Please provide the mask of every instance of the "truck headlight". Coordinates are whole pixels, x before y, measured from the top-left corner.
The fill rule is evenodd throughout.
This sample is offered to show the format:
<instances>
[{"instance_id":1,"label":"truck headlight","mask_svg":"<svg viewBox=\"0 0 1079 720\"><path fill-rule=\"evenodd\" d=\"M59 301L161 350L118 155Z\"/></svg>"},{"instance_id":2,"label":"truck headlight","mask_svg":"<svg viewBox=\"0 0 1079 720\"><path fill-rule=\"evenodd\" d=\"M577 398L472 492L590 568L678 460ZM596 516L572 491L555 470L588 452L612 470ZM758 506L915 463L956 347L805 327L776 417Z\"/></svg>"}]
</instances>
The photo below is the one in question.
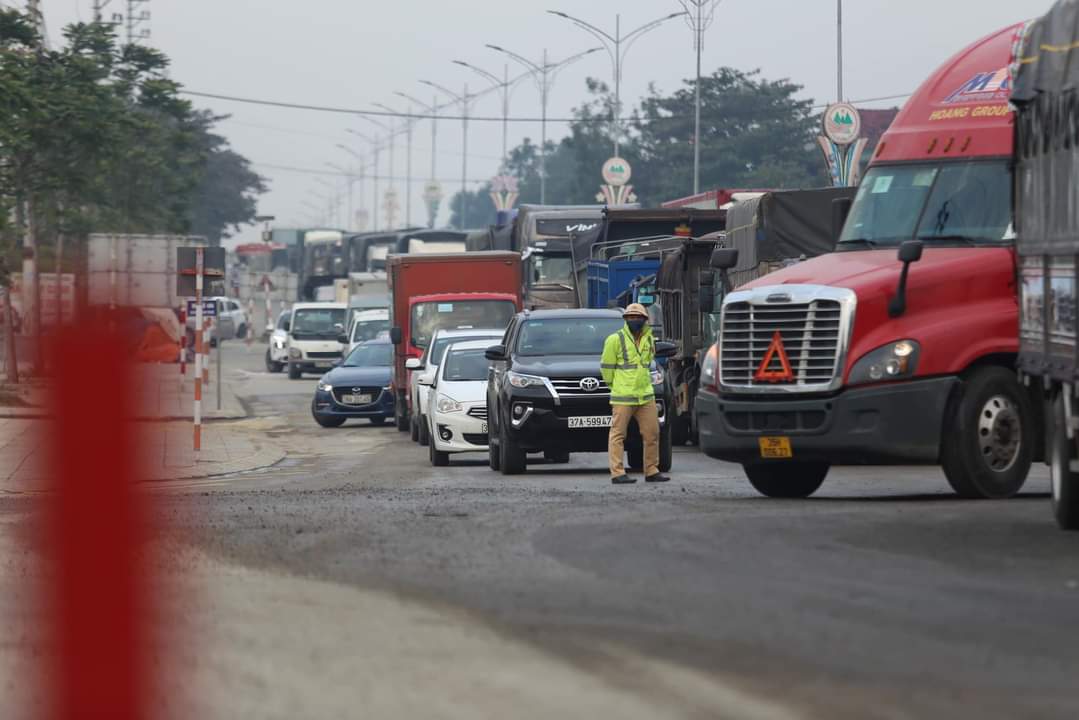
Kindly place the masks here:
<instances>
[{"instance_id":1,"label":"truck headlight","mask_svg":"<svg viewBox=\"0 0 1079 720\"><path fill-rule=\"evenodd\" d=\"M317 387L319 391L328 392L332 392L333 388L332 384L327 383L321 380L318 383Z\"/></svg>"},{"instance_id":2,"label":"truck headlight","mask_svg":"<svg viewBox=\"0 0 1079 720\"><path fill-rule=\"evenodd\" d=\"M445 395L439 395L437 402L437 410L441 413L447 413L460 412L462 408L461 404Z\"/></svg>"},{"instance_id":3,"label":"truck headlight","mask_svg":"<svg viewBox=\"0 0 1079 720\"><path fill-rule=\"evenodd\" d=\"M288 354L291 359L298 359L302 358L302 351L297 348L290 348Z\"/></svg>"},{"instance_id":4,"label":"truck headlight","mask_svg":"<svg viewBox=\"0 0 1079 720\"><path fill-rule=\"evenodd\" d=\"M545 378L537 376L526 375L513 372L508 372L506 376L510 385L517 388L526 388L536 386L543 386L545 383Z\"/></svg>"},{"instance_id":5,"label":"truck headlight","mask_svg":"<svg viewBox=\"0 0 1079 720\"><path fill-rule=\"evenodd\" d=\"M914 340L901 340L878 348L868 353L858 360L851 371L848 384L853 385L902 379L910 377L915 373L920 352L920 345Z\"/></svg>"}]
</instances>

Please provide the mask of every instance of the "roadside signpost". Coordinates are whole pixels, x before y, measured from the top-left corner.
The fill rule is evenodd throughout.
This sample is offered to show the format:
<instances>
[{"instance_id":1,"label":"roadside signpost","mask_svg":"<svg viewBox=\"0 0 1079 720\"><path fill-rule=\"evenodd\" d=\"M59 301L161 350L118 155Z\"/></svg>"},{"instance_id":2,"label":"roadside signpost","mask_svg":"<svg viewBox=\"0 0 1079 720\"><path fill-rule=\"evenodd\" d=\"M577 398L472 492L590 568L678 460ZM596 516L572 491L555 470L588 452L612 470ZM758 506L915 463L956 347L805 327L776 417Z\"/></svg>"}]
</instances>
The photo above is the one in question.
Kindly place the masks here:
<instances>
[{"instance_id":1,"label":"roadside signpost","mask_svg":"<svg viewBox=\"0 0 1079 720\"><path fill-rule=\"evenodd\" d=\"M181 296L193 296L194 300L188 302L189 310L195 313L195 366L193 416L193 449L198 453L201 449L202 397L203 382L208 379L204 371L205 337L204 317L207 313L203 296L204 284L207 278L219 281L225 278L225 253L223 248L179 247L177 251L177 294ZM209 313L216 317L216 303Z\"/></svg>"},{"instance_id":2,"label":"roadside signpost","mask_svg":"<svg viewBox=\"0 0 1079 720\"><path fill-rule=\"evenodd\" d=\"M632 174L631 165L623 158L615 156L608 159L600 170L605 184L601 186L601 190L596 196L597 202L603 202L609 206L617 206L635 202L638 198L633 191L633 186L629 184Z\"/></svg>"},{"instance_id":3,"label":"roadside signpost","mask_svg":"<svg viewBox=\"0 0 1079 720\"><path fill-rule=\"evenodd\" d=\"M861 137L861 119L858 110L849 103L842 102L829 105L822 118L822 130L824 134L816 138L825 158L833 185L838 187L856 185L860 177L860 160L868 141Z\"/></svg>"}]
</instances>

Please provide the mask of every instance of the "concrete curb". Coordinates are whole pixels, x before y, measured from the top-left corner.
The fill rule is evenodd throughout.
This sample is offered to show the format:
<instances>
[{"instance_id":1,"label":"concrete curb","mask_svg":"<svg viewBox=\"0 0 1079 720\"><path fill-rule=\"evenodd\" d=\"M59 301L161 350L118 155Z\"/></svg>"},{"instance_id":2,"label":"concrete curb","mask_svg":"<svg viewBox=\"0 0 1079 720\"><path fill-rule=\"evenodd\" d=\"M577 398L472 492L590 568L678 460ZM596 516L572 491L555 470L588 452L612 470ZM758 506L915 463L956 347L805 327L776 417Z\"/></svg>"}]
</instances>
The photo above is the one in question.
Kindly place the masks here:
<instances>
[{"instance_id":1,"label":"concrete curb","mask_svg":"<svg viewBox=\"0 0 1079 720\"><path fill-rule=\"evenodd\" d=\"M248 456L236 460L221 462L208 462L191 466L179 467L172 469L166 468L160 473L150 478L145 482L160 483L177 480L184 480L214 477L258 470L272 466L284 459L287 454L284 450L270 446L260 446L256 452Z\"/></svg>"}]
</instances>

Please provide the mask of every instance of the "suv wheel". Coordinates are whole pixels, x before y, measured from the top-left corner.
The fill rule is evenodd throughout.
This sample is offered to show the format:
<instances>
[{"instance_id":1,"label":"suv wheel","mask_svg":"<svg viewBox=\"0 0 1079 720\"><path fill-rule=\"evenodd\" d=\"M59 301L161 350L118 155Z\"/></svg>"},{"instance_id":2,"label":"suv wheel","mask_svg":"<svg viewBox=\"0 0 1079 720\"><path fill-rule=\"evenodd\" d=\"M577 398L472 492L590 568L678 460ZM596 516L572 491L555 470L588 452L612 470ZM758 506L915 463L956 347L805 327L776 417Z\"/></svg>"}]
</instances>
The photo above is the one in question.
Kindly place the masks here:
<instances>
[{"instance_id":1,"label":"suv wheel","mask_svg":"<svg viewBox=\"0 0 1079 720\"><path fill-rule=\"evenodd\" d=\"M501 467L500 456L500 447L498 443L493 440L489 440L488 453L489 466L492 471L499 471Z\"/></svg>"},{"instance_id":2,"label":"suv wheel","mask_svg":"<svg viewBox=\"0 0 1079 720\"><path fill-rule=\"evenodd\" d=\"M407 408L405 395L402 393L398 393L396 398L395 411L395 420L398 431L405 432L409 431L410 419Z\"/></svg>"},{"instance_id":3,"label":"suv wheel","mask_svg":"<svg viewBox=\"0 0 1079 720\"><path fill-rule=\"evenodd\" d=\"M298 365L294 363L288 363L288 378L291 380L297 380L302 378L302 371Z\"/></svg>"},{"instance_id":4,"label":"suv wheel","mask_svg":"<svg viewBox=\"0 0 1079 720\"><path fill-rule=\"evenodd\" d=\"M283 370L282 363L277 362L272 359L271 350L268 348L265 355L265 365L268 372L273 373L279 373Z\"/></svg>"},{"instance_id":5,"label":"suv wheel","mask_svg":"<svg viewBox=\"0 0 1079 720\"><path fill-rule=\"evenodd\" d=\"M506 433L504 427L500 432L498 445L500 454L499 461L501 471L503 475L515 475L525 473L528 454Z\"/></svg>"},{"instance_id":6,"label":"suv wheel","mask_svg":"<svg viewBox=\"0 0 1079 720\"><path fill-rule=\"evenodd\" d=\"M673 429L669 424L665 424L660 430L659 441L659 456L658 469L662 472L670 472L673 461Z\"/></svg>"}]
</instances>

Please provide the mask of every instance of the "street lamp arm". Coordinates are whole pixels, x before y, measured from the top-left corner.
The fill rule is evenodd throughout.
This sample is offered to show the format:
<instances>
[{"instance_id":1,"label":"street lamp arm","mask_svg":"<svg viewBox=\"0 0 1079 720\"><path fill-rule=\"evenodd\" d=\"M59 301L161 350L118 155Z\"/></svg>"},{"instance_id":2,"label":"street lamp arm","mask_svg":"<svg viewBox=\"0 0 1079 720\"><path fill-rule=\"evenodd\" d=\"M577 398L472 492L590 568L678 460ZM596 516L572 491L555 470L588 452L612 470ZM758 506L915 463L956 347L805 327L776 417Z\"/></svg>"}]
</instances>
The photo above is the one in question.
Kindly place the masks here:
<instances>
[{"instance_id":1,"label":"street lamp arm","mask_svg":"<svg viewBox=\"0 0 1079 720\"><path fill-rule=\"evenodd\" d=\"M359 115L358 117L371 123L383 129L392 134L393 128L389 125L365 115Z\"/></svg>"},{"instance_id":2,"label":"street lamp arm","mask_svg":"<svg viewBox=\"0 0 1079 720\"><path fill-rule=\"evenodd\" d=\"M438 90L449 97L454 100L455 103L462 103L467 102L467 98L464 98L457 93L437 83L427 80L419 80L420 83L434 88Z\"/></svg>"},{"instance_id":3,"label":"street lamp arm","mask_svg":"<svg viewBox=\"0 0 1079 720\"><path fill-rule=\"evenodd\" d=\"M569 20L583 29L590 32L602 40L613 44L617 42L615 38L599 28L585 21L560 11L548 10L547 13Z\"/></svg>"},{"instance_id":4,"label":"street lamp arm","mask_svg":"<svg viewBox=\"0 0 1079 720\"><path fill-rule=\"evenodd\" d=\"M459 60L453 60L452 62L457 65L467 68L473 71L491 82L496 89L503 89L506 84L504 80L500 79L493 74L487 71L463 61Z\"/></svg>"},{"instance_id":5,"label":"street lamp arm","mask_svg":"<svg viewBox=\"0 0 1079 720\"><path fill-rule=\"evenodd\" d=\"M394 94L411 102L421 107L425 111L433 115L437 114L441 108L440 106L427 103L416 98L406 93L395 90Z\"/></svg>"},{"instance_id":6,"label":"street lamp arm","mask_svg":"<svg viewBox=\"0 0 1079 720\"><path fill-rule=\"evenodd\" d=\"M604 47L594 47L566 58L559 62L548 65L550 76L553 80L560 71L591 54L604 50Z\"/></svg>"},{"instance_id":7,"label":"street lamp arm","mask_svg":"<svg viewBox=\"0 0 1079 720\"><path fill-rule=\"evenodd\" d=\"M527 68L533 73L543 73L543 67L514 52L499 46L487 43L486 47L504 54L508 56Z\"/></svg>"},{"instance_id":8,"label":"street lamp arm","mask_svg":"<svg viewBox=\"0 0 1079 720\"><path fill-rule=\"evenodd\" d=\"M628 33L621 38L623 42L627 41L631 38L647 32L673 19L690 15L685 11L673 13L645 24L638 28Z\"/></svg>"}]
</instances>

